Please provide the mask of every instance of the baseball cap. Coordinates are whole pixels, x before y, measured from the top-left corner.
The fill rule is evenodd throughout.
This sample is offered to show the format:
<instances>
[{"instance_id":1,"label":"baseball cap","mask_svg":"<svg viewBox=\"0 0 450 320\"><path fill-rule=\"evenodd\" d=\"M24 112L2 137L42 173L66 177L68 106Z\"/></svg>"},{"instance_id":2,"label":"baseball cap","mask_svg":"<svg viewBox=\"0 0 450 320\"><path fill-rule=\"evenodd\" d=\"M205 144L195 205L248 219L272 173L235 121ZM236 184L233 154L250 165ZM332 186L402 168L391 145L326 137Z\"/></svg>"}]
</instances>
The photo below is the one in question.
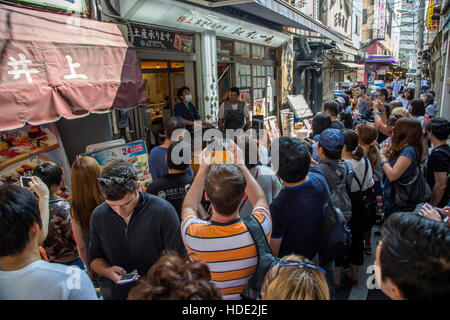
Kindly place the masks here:
<instances>
[{"instance_id":1,"label":"baseball cap","mask_svg":"<svg viewBox=\"0 0 450 320\"><path fill-rule=\"evenodd\" d=\"M318 141L322 147L326 149L327 150L334 152L341 152L345 143L345 139L343 133L339 130L331 128L324 130L320 135Z\"/></svg>"},{"instance_id":2,"label":"baseball cap","mask_svg":"<svg viewBox=\"0 0 450 320\"><path fill-rule=\"evenodd\" d=\"M337 101L342 107L345 103L345 99L343 97L339 96L335 98L336 103Z\"/></svg>"}]
</instances>

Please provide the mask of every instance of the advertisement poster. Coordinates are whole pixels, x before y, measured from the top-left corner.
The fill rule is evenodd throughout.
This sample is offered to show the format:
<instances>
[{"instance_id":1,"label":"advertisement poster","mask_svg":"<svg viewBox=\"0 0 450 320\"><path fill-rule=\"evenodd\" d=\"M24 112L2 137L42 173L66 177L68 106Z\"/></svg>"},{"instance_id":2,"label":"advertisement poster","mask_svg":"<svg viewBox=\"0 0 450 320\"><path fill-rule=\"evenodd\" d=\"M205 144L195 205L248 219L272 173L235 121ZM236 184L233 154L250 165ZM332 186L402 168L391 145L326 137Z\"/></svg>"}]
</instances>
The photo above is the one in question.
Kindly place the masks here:
<instances>
[{"instance_id":1,"label":"advertisement poster","mask_svg":"<svg viewBox=\"0 0 450 320\"><path fill-rule=\"evenodd\" d=\"M56 194L65 199L70 199L71 195L70 190L70 165L68 163L55 123L36 126L28 125L20 129L0 132L0 184L7 183L15 183L20 184L20 176L30 176L35 168L40 164L46 162L51 162L61 167L63 171L63 177L60 191Z\"/></svg>"},{"instance_id":2,"label":"advertisement poster","mask_svg":"<svg viewBox=\"0 0 450 320\"><path fill-rule=\"evenodd\" d=\"M146 26L137 25L133 24L131 28L133 32L133 45L136 47L153 48L174 50L187 53L191 53L193 50L193 41L192 36L163 30L155 28L150 28Z\"/></svg>"},{"instance_id":3,"label":"advertisement poster","mask_svg":"<svg viewBox=\"0 0 450 320\"><path fill-rule=\"evenodd\" d=\"M265 116L265 98L261 98L259 99L255 99L254 102L254 107L253 109L254 115L261 115Z\"/></svg>"},{"instance_id":4,"label":"advertisement poster","mask_svg":"<svg viewBox=\"0 0 450 320\"><path fill-rule=\"evenodd\" d=\"M251 100L250 89L240 89L240 101L246 102L245 103L250 112L251 110L250 106Z\"/></svg>"},{"instance_id":5,"label":"advertisement poster","mask_svg":"<svg viewBox=\"0 0 450 320\"><path fill-rule=\"evenodd\" d=\"M115 159L123 159L133 164L138 172L138 179L141 183L142 188L145 190L148 185L151 181L151 177L149 169L147 148L145 143L142 139L138 141L132 142L124 145L103 150L89 153L82 154L81 156L88 156L96 159L101 167L105 165L109 162Z\"/></svg>"}]
</instances>

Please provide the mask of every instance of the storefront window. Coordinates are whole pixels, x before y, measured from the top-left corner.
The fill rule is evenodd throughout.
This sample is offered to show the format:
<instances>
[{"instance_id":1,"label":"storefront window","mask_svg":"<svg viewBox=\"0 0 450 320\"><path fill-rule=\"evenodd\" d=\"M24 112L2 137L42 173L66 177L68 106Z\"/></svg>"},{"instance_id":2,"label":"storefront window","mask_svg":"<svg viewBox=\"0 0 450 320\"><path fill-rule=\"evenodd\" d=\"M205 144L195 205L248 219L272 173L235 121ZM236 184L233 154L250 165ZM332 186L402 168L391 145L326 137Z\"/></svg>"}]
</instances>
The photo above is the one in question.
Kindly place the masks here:
<instances>
[{"instance_id":1,"label":"storefront window","mask_svg":"<svg viewBox=\"0 0 450 320\"><path fill-rule=\"evenodd\" d=\"M249 58L251 55L251 48L250 44L238 42L235 42L235 55Z\"/></svg>"},{"instance_id":2,"label":"storefront window","mask_svg":"<svg viewBox=\"0 0 450 320\"><path fill-rule=\"evenodd\" d=\"M265 48L264 46L252 45L252 58L257 59L264 59L266 55L265 54Z\"/></svg>"},{"instance_id":3,"label":"storefront window","mask_svg":"<svg viewBox=\"0 0 450 320\"><path fill-rule=\"evenodd\" d=\"M219 56L232 56L233 54L233 41L227 40L218 39L217 42L217 52Z\"/></svg>"}]
</instances>

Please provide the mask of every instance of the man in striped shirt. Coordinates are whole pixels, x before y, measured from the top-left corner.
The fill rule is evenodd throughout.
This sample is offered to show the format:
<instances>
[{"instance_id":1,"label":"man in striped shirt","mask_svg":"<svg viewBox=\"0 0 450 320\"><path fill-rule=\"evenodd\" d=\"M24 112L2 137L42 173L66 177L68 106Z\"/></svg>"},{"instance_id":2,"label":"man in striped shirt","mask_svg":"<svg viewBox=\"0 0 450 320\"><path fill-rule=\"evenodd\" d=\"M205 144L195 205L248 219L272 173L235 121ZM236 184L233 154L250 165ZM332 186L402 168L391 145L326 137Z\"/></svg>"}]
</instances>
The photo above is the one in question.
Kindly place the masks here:
<instances>
[{"instance_id":1,"label":"man in striped shirt","mask_svg":"<svg viewBox=\"0 0 450 320\"><path fill-rule=\"evenodd\" d=\"M239 300L241 293L256 270L257 262L257 250L253 240L238 212L240 202L246 194L253 207L253 214L260 223L268 240L270 239L272 224L266 196L264 192L245 165L242 151L230 140L230 156L236 164L220 164L210 165L211 161L206 149L202 152L199 170L183 202L181 231L183 240L191 259L204 261L210 269L212 282L221 290L224 300ZM213 214L210 221L201 220L197 216L197 210L203 195L204 189L206 200L211 201Z\"/></svg>"}]
</instances>

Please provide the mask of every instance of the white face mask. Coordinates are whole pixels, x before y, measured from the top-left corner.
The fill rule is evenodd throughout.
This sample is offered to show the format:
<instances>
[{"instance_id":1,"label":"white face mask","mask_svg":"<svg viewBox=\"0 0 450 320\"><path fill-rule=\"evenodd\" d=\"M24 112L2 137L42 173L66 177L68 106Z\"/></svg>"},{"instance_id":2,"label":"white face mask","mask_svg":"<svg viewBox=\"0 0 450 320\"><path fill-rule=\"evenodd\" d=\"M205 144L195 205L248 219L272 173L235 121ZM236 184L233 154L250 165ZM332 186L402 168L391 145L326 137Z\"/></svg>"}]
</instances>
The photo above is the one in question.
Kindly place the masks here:
<instances>
[{"instance_id":1,"label":"white face mask","mask_svg":"<svg viewBox=\"0 0 450 320\"><path fill-rule=\"evenodd\" d=\"M185 101L190 102L192 101L192 95L189 94L189 95L184 96Z\"/></svg>"}]
</instances>

